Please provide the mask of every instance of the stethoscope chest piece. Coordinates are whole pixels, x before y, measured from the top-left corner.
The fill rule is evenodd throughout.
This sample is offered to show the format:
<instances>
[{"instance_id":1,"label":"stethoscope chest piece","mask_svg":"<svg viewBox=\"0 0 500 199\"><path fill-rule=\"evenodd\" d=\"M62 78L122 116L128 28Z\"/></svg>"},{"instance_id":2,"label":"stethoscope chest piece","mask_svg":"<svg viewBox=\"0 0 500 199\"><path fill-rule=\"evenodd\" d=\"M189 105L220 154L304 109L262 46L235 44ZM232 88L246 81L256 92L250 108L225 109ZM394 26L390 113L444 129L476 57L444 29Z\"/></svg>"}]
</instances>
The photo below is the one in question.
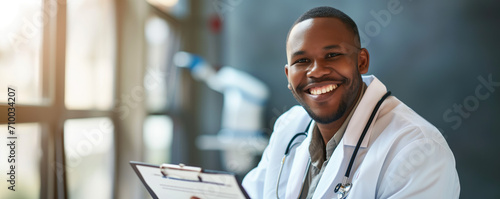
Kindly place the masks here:
<instances>
[{"instance_id":1,"label":"stethoscope chest piece","mask_svg":"<svg viewBox=\"0 0 500 199\"><path fill-rule=\"evenodd\" d=\"M344 183L338 183L335 188L334 191L334 192L338 194L338 199L345 199L347 196L352 186L352 184L350 183L342 184Z\"/></svg>"}]
</instances>

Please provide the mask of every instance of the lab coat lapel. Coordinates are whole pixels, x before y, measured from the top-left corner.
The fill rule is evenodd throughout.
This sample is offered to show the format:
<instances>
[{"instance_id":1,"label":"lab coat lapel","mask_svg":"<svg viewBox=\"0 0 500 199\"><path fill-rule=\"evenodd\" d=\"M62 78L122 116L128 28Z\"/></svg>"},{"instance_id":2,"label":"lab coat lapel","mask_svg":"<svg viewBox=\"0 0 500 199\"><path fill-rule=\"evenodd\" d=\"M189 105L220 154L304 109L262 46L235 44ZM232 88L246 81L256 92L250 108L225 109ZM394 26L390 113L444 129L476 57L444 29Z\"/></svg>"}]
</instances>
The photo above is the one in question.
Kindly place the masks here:
<instances>
[{"instance_id":1,"label":"lab coat lapel","mask_svg":"<svg viewBox=\"0 0 500 199\"><path fill-rule=\"evenodd\" d=\"M308 163L310 155L308 150L310 142L312 136L307 136L307 138L297 147L295 156L288 180L286 192L286 198L298 198L300 191L300 186L302 188L303 180Z\"/></svg>"},{"instance_id":2,"label":"lab coat lapel","mask_svg":"<svg viewBox=\"0 0 500 199\"><path fill-rule=\"evenodd\" d=\"M373 76L364 76L363 80L368 86L349 123L340 144L336 148L329 161L315 191L314 198L323 198L327 194L332 195L332 193L327 193L328 189L332 191L337 184L341 182L354 149L363 130L375 106L382 96L387 92L386 88L378 79ZM368 145L372 129L371 127L375 124L376 120L374 120L371 125L360 147L365 149ZM356 172L352 169L351 174L352 175Z\"/></svg>"},{"instance_id":3,"label":"lab coat lapel","mask_svg":"<svg viewBox=\"0 0 500 199\"><path fill-rule=\"evenodd\" d=\"M343 144L339 144L336 148L329 161L316 188L313 198L314 199L320 198L324 198L323 196L325 195L327 190L333 190L333 189L337 183L334 182L340 182L345 171L340 168L342 167L344 160L343 162L344 156L344 148Z\"/></svg>"},{"instance_id":4,"label":"lab coat lapel","mask_svg":"<svg viewBox=\"0 0 500 199\"><path fill-rule=\"evenodd\" d=\"M363 76L363 80L368 86L358 106L353 114L351 119L346 129L344 136L344 144L350 146L356 146L357 142L361 135L364 128L368 121L371 114L377 103L381 98L387 91L385 85L372 75L368 76ZM365 137L362 142L361 147L366 148L369 142L372 129L371 127L376 123L377 114L374 120L370 126L367 132Z\"/></svg>"}]
</instances>

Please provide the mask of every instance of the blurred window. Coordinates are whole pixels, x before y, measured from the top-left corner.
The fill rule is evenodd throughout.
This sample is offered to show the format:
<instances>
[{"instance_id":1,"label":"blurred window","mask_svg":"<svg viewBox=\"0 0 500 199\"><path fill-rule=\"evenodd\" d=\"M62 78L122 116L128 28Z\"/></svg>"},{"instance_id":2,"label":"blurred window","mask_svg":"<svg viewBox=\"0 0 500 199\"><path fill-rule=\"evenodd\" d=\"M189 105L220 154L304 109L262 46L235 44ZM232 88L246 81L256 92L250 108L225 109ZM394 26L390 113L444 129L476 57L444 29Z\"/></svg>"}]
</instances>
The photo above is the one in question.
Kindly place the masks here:
<instances>
[{"instance_id":1,"label":"blurred window","mask_svg":"<svg viewBox=\"0 0 500 199\"><path fill-rule=\"evenodd\" d=\"M145 37L147 49L147 63L144 81L144 86L146 89L146 101L147 109L151 112L157 112L166 110L171 100L172 95L168 95L174 87L176 77L175 74L176 71L172 64L172 56L177 50L177 46L175 38L175 34L166 20L157 16L152 16L146 21L145 30Z\"/></svg>"},{"instance_id":2,"label":"blurred window","mask_svg":"<svg viewBox=\"0 0 500 199\"><path fill-rule=\"evenodd\" d=\"M170 156L171 146L173 131L173 122L170 117L162 115L158 116L148 116L144 123L144 140L145 152L144 150L145 158L145 162L156 164L166 163L170 162Z\"/></svg>"},{"instance_id":3,"label":"blurred window","mask_svg":"<svg viewBox=\"0 0 500 199\"><path fill-rule=\"evenodd\" d=\"M10 143L10 141L15 141L15 146L16 154L15 161L16 166L15 171L15 191L6 190L10 183L3 179L8 178L6 174L10 172L3 162L0 170L2 174L2 187L2 191L0 191L0 198L40 198L41 181L40 180L40 169L42 155L41 138L41 128L39 123L26 123L24 124L15 124L15 133L16 139L8 139L7 136L0 136L0 141L2 150L2 160L0 161L7 163L7 159L8 149L5 143ZM2 132L7 129L7 125L0 125Z\"/></svg>"},{"instance_id":4,"label":"blurred window","mask_svg":"<svg viewBox=\"0 0 500 199\"><path fill-rule=\"evenodd\" d=\"M40 70L41 48L41 41L44 25L44 17L51 14L42 10L42 0L33 0L15 1L5 0L0 2L0 97L0 103L6 102L7 98L2 96L7 96L7 85L22 91L22 97L17 99L16 103L23 104L36 104L41 102L42 94L42 88Z\"/></svg>"},{"instance_id":5,"label":"blurred window","mask_svg":"<svg viewBox=\"0 0 500 199\"><path fill-rule=\"evenodd\" d=\"M100 198L105 199L112 198L114 170L114 141L112 121L108 118L91 118L87 119L71 119L66 121L64 125L64 143L66 172L68 197L74 199L85 199L89 198L98 199Z\"/></svg>"},{"instance_id":6,"label":"blurred window","mask_svg":"<svg viewBox=\"0 0 500 199\"><path fill-rule=\"evenodd\" d=\"M67 2L67 32L66 55L66 75L65 104L68 109L91 109L108 110L112 108L113 104L114 71L115 53L115 46L114 5L112 0L72 0Z\"/></svg>"},{"instance_id":7,"label":"blurred window","mask_svg":"<svg viewBox=\"0 0 500 199\"><path fill-rule=\"evenodd\" d=\"M16 89L16 128L19 139L19 169L17 185L20 191L12 192L0 191L0 198L83 198L112 198L115 182L117 152L115 150L115 126L134 126L115 119L117 115L113 110L115 98L114 94L122 95L115 87L116 34L115 9L117 1L109 0L32 0L7 1L1 0L0 8L0 129L6 129L7 116L7 87L11 86ZM169 162L174 125L173 119L167 113L172 100L172 94L176 78L176 71L171 62L173 54L178 50L179 39L175 19L164 14L155 13L145 21L146 60L144 84L148 112L143 126L144 130L145 158L148 162ZM1 163L0 172L6 172L5 164ZM6 136L0 136L0 142L6 143ZM125 71L134 70L129 68L121 68ZM127 185L133 182L118 182ZM51 103L43 103L49 98Z\"/></svg>"},{"instance_id":8,"label":"blurred window","mask_svg":"<svg viewBox=\"0 0 500 199\"><path fill-rule=\"evenodd\" d=\"M113 197L115 168L114 125L110 118L114 115L112 109L115 90L115 41L116 37L115 24L115 0L31 0L5 1L1 0L0 5L0 130L7 131L7 110L13 106L15 110L15 126L17 139L16 152L17 160L16 191L0 191L0 198L59 198L67 196L71 198L109 198ZM15 105L7 105L8 87L15 88ZM7 164L1 163L0 172L7 173ZM8 136L0 136L0 143L8 143ZM0 151L4 151L6 144L2 144ZM4 179L3 183L7 188L7 183Z\"/></svg>"}]
</instances>

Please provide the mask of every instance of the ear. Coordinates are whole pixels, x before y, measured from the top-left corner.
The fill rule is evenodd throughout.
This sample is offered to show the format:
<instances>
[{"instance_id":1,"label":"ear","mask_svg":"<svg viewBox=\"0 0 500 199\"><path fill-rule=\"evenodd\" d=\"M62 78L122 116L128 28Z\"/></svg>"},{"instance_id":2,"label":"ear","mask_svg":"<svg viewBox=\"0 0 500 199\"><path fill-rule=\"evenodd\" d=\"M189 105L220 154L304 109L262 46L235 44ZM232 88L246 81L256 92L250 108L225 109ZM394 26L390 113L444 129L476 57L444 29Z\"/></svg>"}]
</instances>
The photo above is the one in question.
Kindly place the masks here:
<instances>
[{"instance_id":1,"label":"ear","mask_svg":"<svg viewBox=\"0 0 500 199\"><path fill-rule=\"evenodd\" d=\"M287 85L288 89L292 90L292 88L290 82L288 80L288 72L289 68L288 64L285 64L284 69L285 69L285 73L287 78L288 84Z\"/></svg>"},{"instance_id":2,"label":"ear","mask_svg":"<svg viewBox=\"0 0 500 199\"><path fill-rule=\"evenodd\" d=\"M362 48L358 54L358 70L360 73L361 74L366 74L368 72L369 64L369 53L367 49L366 48Z\"/></svg>"},{"instance_id":3,"label":"ear","mask_svg":"<svg viewBox=\"0 0 500 199\"><path fill-rule=\"evenodd\" d=\"M284 69L285 69L285 73L288 79L288 71L289 67L288 64L285 64Z\"/></svg>"}]
</instances>

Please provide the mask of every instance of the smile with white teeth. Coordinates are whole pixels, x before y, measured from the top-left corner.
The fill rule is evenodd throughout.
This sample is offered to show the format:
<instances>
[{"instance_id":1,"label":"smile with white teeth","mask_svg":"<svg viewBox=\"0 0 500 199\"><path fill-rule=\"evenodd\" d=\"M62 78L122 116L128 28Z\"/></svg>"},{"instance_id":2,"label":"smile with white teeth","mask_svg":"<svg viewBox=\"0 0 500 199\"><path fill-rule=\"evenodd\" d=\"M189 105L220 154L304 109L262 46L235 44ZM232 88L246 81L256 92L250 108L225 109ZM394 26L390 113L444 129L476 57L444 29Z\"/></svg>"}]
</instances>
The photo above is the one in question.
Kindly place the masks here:
<instances>
[{"instance_id":1,"label":"smile with white teeth","mask_svg":"<svg viewBox=\"0 0 500 199\"><path fill-rule=\"evenodd\" d=\"M318 95L330 92L334 90L339 86L335 84L331 84L329 85L322 86L320 87L316 87L309 89L311 94L316 95Z\"/></svg>"}]
</instances>

